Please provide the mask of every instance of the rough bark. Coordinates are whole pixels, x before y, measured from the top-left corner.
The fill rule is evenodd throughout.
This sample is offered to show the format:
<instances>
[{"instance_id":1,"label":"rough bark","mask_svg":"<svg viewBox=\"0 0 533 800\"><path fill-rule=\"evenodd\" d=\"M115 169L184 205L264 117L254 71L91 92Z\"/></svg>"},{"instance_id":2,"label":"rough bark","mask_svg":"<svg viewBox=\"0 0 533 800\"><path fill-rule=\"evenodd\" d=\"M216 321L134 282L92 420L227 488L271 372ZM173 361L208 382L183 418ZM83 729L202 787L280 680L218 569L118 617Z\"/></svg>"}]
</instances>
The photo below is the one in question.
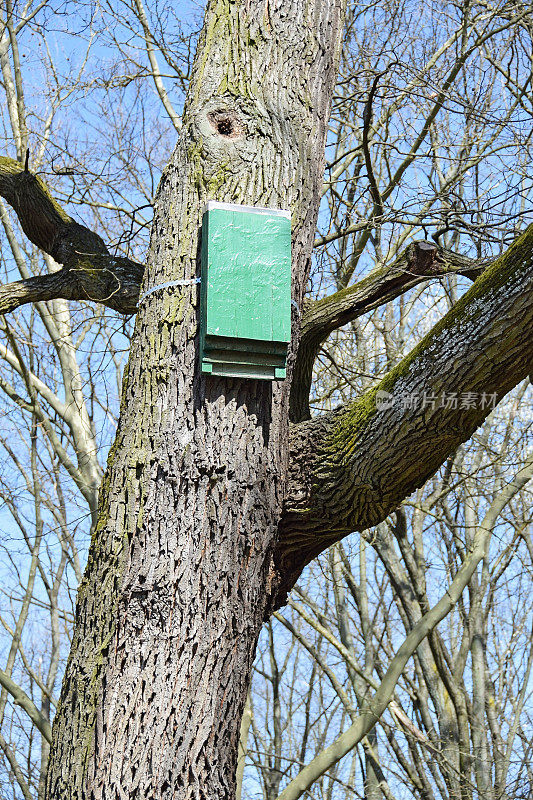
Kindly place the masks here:
<instances>
[{"instance_id":1,"label":"rough bark","mask_svg":"<svg viewBox=\"0 0 533 800\"><path fill-rule=\"evenodd\" d=\"M140 307L124 386L120 424L101 492L99 521L91 545L87 570L79 591L75 634L54 726L46 798L165 798L227 800L234 796L239 727L257 635L276 588L272 554L284 493L287 462L289 384L206 378L198 372L198 295L194 285L151 293ZM258 0L236 3L212 0L208 5L178 145L159 187L145 289L175 279L190 279L198 274L198 232L205 199L291 208L293 222L293 287L295 300L302 302L319 205L329 104L334 83L343 12L342 1Z\"/></svg>"},{"instance_id":2,"label":"rough bark","mask_svg":"<svg viewBox=\"0 0 533 800\"><path fill-rule=\"evenodd\" d=\"M291 588L304 566L332 543L351 532L363 530L380 522L409 494L424 483L462 442L466 441L494 408L493 394L497 403L512 387L530 374L533 367L533 224L489 267L455 306L395 369L370 391L353 404L292 427L289 484L275 557L286 590ZM379 406L380 392L396 399L387 409ZM475 403L464 408L463 395L475 393ZM419 398L415 408L406 407L401 398ZM449 400L442 408L443 392ZM282 589L278 603L285 602Z\"/></svg>"}]
</instances>

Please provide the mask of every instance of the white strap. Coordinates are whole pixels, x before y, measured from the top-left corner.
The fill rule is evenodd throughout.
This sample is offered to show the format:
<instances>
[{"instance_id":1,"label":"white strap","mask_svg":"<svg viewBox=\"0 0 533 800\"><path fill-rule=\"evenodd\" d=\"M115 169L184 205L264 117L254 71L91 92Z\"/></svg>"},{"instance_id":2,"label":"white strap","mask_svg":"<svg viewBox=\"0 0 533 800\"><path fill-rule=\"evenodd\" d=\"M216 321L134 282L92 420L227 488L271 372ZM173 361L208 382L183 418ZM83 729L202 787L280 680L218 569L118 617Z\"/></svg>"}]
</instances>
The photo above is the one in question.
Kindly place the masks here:
<instances>
[{"instance_id":1,"label":"white strap","mask_svg":"<svg viewBox=\"0 0 533 800\"><path fill-rule=\"evenodd\" d=\"M197 278L190 279L171 281L165 283L159 284L153 287L142 294L138 301L138 305L148 296L158 290L175 286L183 286L195 284L199 284L201 281L201 277L195 277Z\"/></svg>"}]
</instances>

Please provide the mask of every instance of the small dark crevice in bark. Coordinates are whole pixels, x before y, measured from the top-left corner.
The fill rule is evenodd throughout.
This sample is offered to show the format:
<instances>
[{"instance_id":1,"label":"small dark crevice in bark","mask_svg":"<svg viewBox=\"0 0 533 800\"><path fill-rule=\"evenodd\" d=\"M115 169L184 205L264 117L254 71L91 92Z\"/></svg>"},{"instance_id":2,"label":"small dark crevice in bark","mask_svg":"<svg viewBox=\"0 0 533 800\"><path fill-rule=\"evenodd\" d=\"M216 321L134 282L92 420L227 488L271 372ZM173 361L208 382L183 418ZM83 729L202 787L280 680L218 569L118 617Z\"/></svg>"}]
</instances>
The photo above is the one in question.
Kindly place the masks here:
<instances>
[{"instance_id":1,"label":"small dark crevice in bark","mask_svg":"<svg viewBox=\"0 0 533 800\"><path fill-rule=\"evenodd\" d=\"M207 113L207 119L220 136L229 139L236 139L242 136L246 133L246 127L234 111L220 109Z\"/></svg>"}]
</instances>

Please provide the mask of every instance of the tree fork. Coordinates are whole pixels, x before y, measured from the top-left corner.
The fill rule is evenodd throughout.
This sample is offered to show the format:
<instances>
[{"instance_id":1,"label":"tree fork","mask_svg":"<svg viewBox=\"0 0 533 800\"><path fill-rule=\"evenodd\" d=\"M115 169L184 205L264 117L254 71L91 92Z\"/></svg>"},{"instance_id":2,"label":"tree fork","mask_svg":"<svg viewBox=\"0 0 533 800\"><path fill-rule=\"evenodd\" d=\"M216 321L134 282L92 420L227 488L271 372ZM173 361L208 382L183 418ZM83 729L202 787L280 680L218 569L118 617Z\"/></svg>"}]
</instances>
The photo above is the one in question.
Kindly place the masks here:
<instances>
[{"instance_id":1,"label":"tree fork","mask_svg":"<svg viewBox=\"0 0 533 800\"><path fill-rule=\"evenodd\" d=\"M198 296L194 285L150 294L140 307L123 389L120 424L101 491L99 517L91 545L86 573L79 590L74 637L54 726L46 795L49 800L132 797L228 800L234 796L239 729L257 637L278 582L271 557L283 500L288 454L288 381L280 383L205 378L198 370ZM189 280L198 274L198 235L203 205L208 199L292 209L293 225L293 288L295 301L301 303L308 272L320 197L329 106L336 75L344 10L342 0L313 3L300 0L234 2L210 0L183 116L182 134L158 190L145 289L170 280Z\"/></svg>"}]
</instances>

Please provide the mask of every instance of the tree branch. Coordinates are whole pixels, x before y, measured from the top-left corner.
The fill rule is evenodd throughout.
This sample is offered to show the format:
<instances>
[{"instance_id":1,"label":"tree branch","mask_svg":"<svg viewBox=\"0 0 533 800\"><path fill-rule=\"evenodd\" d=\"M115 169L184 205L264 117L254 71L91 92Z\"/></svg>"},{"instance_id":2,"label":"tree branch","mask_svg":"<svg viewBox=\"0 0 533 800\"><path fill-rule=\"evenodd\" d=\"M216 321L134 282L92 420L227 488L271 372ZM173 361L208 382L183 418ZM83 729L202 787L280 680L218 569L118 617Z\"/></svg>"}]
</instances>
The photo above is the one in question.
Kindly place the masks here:
<instances>
[{"instance_id":1,"label":"tree branch","mask_svg":"<svg viewBox=\"0 0 533 800\"><path fill-rule=\"evenodd\" d=\"M375 268L369 275L354 285L306 306L302 322L301 338L295 365L291 396L291 421L296 423L310 418L309 401L313 366L321 346L332 332L358 317L394 299L408 290L429 279L452 273L459 274L475 280L494 259L474 260L440 247L429 241L419 241L408 246L392 264Z\"/></svg>"},{"instance_id":2,"label":"tree branch","mask_svg":"<svg viewBox=\"0 0 533 800\"><path fill-rule=\"evenodd\" d=\"M0 670L0 685L12 696L14 703L22 708L28 715L47 742L51 742L51 726L48 720L39 710L28 695L2 670Z\"/></svg>"},{"instance_id":3,"label":"tree branch","mask_svg":"<svg viewBox=\"0 0 533 800\"><path fill-rule=\"evenodd\" d=\"M156 90L167 113L175 129L178 133L181 129L182 125L180 117L175 111L165 88L163 82L154 47L154 39L149 26L145 9L141 0L134 0L134 4L137 16L142 26L147 54L152 70L152 76Z\"/></svg>"},{"instance_id":4,"label":"tree branch","mask_svg":"<svg viewBox=\"0 0 533 800\"><path fill-rule=\"evenodd\" d=\"M0 194L15 211L25 234L32 243L63 265L63 269L55 273L32 277L0 287L0 313L5 314L26 303L62 298L69 300L89 300L101 303L124 314L130 314L136 311L139 290L145 267L127 258L112 256L99 236L71 218L52 197L47 186L41 178L26 170L21 163L6 157L0 157Z\"/></svg>"},{"instance_id":5,"label":"tree branch","mask_svg":"<svg viewBox=\"0 0 533 800\"><path fill-rule=\"evenodd\" d=\"M483 520L475 532L472 548L446 591L440 599L413 627L394 656L387 671L373 696L368 703L368 707L339 738L315 757L290 783L279 796L277 800L297 800L310 788L313 783L330 769L372 730L392 699L395 687L407 663L424 639L451 610L468 584L478 564L487 555L491 534L499 514L516 493L528 483L533 476L533 456L528 461L513 480L495 498Z\"/></svg>"},{"instance_id":6,"label":"tree branch","mask_svg":"<svg viewBox=\"0 0 533 800\"><path fill-rule=\"evenodd\" d=\"M421 486L459 445L468 439L502 397L533 369L533 224L483 274L451 310L401 363L394 368L379 384L354 403L292 428L289 486L276 554L284 592L291 588L304 566L331 544L353 531L362 531L385 519L413 490Z\"/></svg>"},{"instance_id":7,"label":"tree branch","mask_svg":"<svg viewBox=\"0 0 533 800\"><path fill-rule=\"evenodd\" d=\"M31 794L19 764L13 751L1 733L0 734L0 748L4 754L13 772L13 774L23 794L24 800L34 800L33 794Z\"/></svg>"}]
</instances>

